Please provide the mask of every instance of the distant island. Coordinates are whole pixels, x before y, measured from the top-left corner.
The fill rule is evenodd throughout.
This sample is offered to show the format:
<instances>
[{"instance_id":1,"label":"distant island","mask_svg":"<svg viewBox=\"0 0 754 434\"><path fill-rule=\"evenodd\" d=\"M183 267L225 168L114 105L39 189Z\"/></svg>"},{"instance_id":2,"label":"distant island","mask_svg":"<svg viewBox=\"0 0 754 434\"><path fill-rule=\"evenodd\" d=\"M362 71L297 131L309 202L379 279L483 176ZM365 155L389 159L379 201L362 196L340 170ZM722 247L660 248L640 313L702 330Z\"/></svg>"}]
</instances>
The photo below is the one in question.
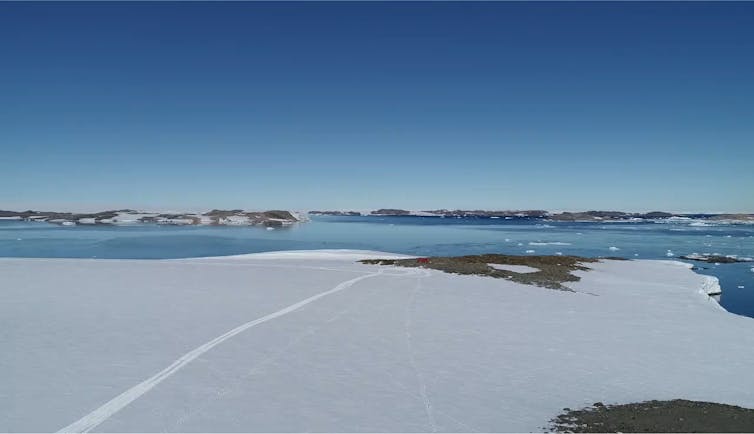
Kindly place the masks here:
<instances>
[{"instance_id":1,"label":"distant island","mask_svg":"<svg viewBox=\"0 0 754 434\"><path fill-rule=\"evenodd\" d=\"M454 218L493 218L516 219L542 219L556 221L588 222L611 221L648 221L665 220L676 221L704 219L709 220L748 223L754 223L754 214L733 214L727 213L715 214L711 213L707 214L674 213L659 211L640 213L617 211L598 211L594 210L579 212L552 212L544 210L453 210L441 209L437 210L415 211L391 208L384 208L364 213L356 211L309 211L313 215L350 216L416 216Z\"/></svg>"},{"instance_id":2,"label":"distant island","mask_svg":"<svg viewBox=\"0 0 754 434\"><path fill-rule=\"evenodd\" d=\"M10 220L41 221L65 226L86 225L116 225L139 224L188 225L233 226L253 226L278 227L287 226L306 219L304 217L290 211L279 210L257 211L245 211L240 209L228 210L220 210L216 209L203 213L168 213L146 212L129 209L111 210L93 213L80 213L41 211L0 211L0 219Z\"/></svg>"},{"instance_id":3,"label":"distant island","mask_svg":"<svg viewBox=\"0 0 754 434\"><path fill-rule=\"evenodd\" d=\"M284 210L248 211L240 209L224 210L215 209L202 213L178 212L151 212L128 209L110 210L91 213L81 213L50 211L14 211L0 210L0 220L17 220L46 222L65 226L84 225L116 225L141 224L185 225L281 227L308 220L307 215L354 217L368 216L460 218L519 219L532 219L548 221L581 222L633 222L651 221L680 222L689 221L693 225L705 225L700 220L728 223L743 223L754 224L754 214L732 214L728 213L714 214L693 214L656 211L641 213L615 211L552 212L543 210L449 210L445 209L416 211L393 208L383 208L371 211L331 210L316 210L300 213Z\"/></svg>"}]
</instances>

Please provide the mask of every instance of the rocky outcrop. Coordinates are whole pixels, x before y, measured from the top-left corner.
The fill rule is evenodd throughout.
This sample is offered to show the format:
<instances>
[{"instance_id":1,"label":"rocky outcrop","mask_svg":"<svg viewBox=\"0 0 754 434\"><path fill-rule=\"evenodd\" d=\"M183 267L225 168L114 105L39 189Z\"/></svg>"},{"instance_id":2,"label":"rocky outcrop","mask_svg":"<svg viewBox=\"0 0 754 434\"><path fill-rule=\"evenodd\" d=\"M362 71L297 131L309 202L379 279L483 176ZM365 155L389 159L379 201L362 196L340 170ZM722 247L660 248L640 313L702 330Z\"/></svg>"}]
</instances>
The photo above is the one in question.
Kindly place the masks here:
<instances>
[{"instance_id":1,"label":"rocky outcrop","mask_svg":"<svg viewBox=\"0 0 754 434\"><path fill-rule=\"evenodd\" d=\"M400 209L379 209L374 211L373 211L369 214L374 215L384 215L397 216L401 216L412 215L411 211L404 210Z\"/></svg>"},{"instance_id":2,"label":"rocky outcrop","mask_svg":"<svg viewBox=\"0 0 754 434\"><path fill-rule=\"evenodd\" d=\"M681 259L697 261L711 263L729 263L750 262L754 262L754 258L741 258L734 256L707 255L701 255L693 253L691 254L678 257Z\"/></svg>"}]
</instances>

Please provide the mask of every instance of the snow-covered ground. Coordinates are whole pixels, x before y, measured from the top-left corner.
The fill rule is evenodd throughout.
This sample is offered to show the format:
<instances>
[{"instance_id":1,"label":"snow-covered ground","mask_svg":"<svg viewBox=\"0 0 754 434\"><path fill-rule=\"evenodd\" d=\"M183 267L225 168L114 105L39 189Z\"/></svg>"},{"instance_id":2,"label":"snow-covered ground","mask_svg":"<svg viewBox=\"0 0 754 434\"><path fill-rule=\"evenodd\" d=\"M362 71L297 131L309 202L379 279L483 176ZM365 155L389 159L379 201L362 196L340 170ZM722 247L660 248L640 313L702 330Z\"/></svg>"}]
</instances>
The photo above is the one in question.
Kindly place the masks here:
<instances>
[{"instance_id":1,"label":"snow-covered ground","mask_svg":"<svg viewBox=\"0 0 754 434\"><path fill-rule=\"evenodd\" d=\"M542 271L537 268L524 265L497 264L493 263L486 264L491 267L496 269L510 271L518 273L530 273Z\"/></svg>"},{"instance_id":2,"label":"snow-covered ground","mask_svg":"<svg viewBox=\"0 0 754 434\"><path fill-rule=\"evenodd\" d=\"M565 407L577 408L599 401L611 403L678 398L712 401L754 407L754 319L728 314L704 293L717 287L715 279L701 276L676 261L608 261L592 265L572 287L575 293L528 286L500 279L454 275L420 269L358 264L356 258L389 256L376 252L318 251L248 255L220 258L167 260L0 259L0 431L102 430L106 431L538 431Z\"/></svg>"}]
</instances>

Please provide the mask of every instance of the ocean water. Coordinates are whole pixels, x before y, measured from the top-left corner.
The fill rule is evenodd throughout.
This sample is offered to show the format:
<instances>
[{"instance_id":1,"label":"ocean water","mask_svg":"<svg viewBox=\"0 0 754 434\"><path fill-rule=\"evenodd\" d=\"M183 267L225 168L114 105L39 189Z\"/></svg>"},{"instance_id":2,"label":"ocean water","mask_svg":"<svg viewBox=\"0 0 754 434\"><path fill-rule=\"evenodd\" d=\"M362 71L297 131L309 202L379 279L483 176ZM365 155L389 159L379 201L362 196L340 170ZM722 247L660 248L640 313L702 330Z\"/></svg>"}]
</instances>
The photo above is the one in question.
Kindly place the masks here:
<instances>
[{"instance_id":1,"label":"ocean water","mask_svg":"<svg viewBox=\"0 0 754 434\"><path fill-rule=\"evenodd\" d=\"M60 226L46 223L0 220L0 257L44 257L158 259L215 256L282 250L347 248L377 250L417 255L455 255L489 253L522 254L569 254L587 256L616 256L646 259L673 259L685 254L700 253L754 257L754 225L733 225L702 223L698 221L671 223L580 223L517 219L410 217L348 217L320 216L309 222L271 231L254 227L169 226L151 225L123 226ZM713 275L719 278L723 289L721 303L729 312L754 317L754 263L715 264L695 263L699 273Z\"/></svg>"}]
</instances>

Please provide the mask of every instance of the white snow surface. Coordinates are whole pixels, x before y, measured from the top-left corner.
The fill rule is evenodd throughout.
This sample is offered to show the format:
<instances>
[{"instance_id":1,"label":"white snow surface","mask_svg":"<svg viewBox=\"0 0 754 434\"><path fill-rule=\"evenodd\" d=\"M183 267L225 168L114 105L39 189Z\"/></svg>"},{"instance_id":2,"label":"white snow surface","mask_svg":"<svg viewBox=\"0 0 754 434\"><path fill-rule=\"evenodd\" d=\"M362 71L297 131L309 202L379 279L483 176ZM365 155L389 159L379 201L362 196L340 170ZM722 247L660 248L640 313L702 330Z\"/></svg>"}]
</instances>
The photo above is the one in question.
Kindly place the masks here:
<instances>
[{"instance_id":1,"label":"white snow surface","mask_svg":"<svg viewBox=\"0 0 754 434\"><path fill-rule=\"evenodd\" d=\"M501 270L510 271L518 273L529 273L542 271L537 268L524 265L516 265L504 264L488 263L487 265L493 268Z\"/></svg>"},{"instance_id":2,"label":"white snow surface","mask_svg":"<svg viewBox=\"0 0 754 434\"><path fill-rule=\"evenodd\" d=\"M565 407L578 408L597 402L616 403L681 398L754 407L754 319L730 314L705 294L718 284L676 261L605 261L588 265L593 270L577 272L583 280L569 284L576 292L557 291L486 277L453 275L431 270L359 264L355 259L394 256L383 252L331 251L265 253L230 257L170 260L0 259L0 431L92 430L110 432L143 431L275 431L386 432L445 431L539 431Z\"/></svg>"}]
</instances>

